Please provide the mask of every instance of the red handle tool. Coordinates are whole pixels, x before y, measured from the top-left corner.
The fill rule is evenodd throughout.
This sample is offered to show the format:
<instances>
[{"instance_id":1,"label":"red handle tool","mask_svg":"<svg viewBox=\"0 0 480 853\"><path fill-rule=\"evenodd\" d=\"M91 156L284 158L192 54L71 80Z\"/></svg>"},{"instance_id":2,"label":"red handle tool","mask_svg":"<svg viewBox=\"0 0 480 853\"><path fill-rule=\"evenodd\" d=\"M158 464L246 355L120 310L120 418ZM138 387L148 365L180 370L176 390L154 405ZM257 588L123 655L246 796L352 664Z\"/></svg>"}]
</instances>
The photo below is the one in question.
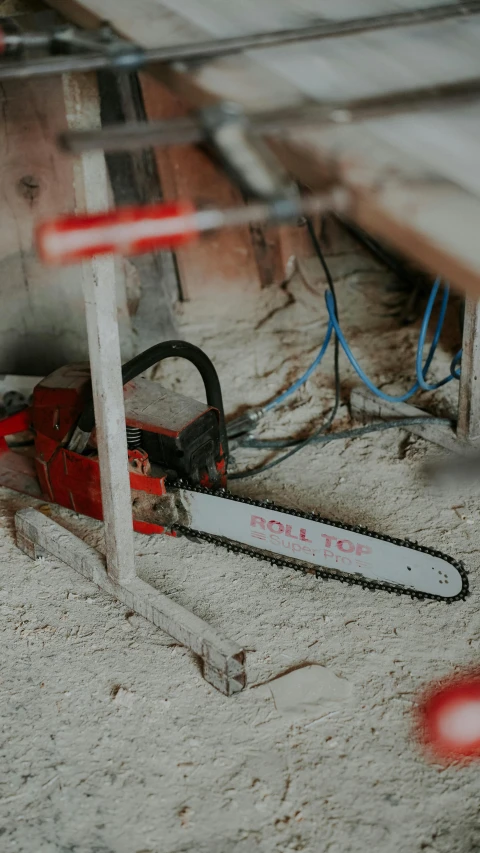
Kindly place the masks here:
<instances>
[{"instance_id":1,"label":"red handle tool","mask_svg":"<svg viewBox=\"0 0 480 853\"><path fill-rule=\"evenodd\" d=\"M417 712L418 736L423 746L437 759L452 760L480 758L480 669L475 672L453 677L428 689L420 700Z\"/></svg>"},{"instance_id":2,"label":"red handle tool","mask_svg":"<svg viewBox=\"0 0 480 853\"><path fill-rule=\"evenodd\" d=\"M36 229L36 244L39 255L45 263L54 265L74 263L98 254L117 252L127 255L149 252L158 249L175 248L195 239L198 233L198 218L202 214L189 202L178 201L141 207L133 206L95 214L62 217L42 223Z\"/></svg>"},{"instance_id":3,"label":"red handle tool","mask_svg":"<svg viewBox=\"0 0 480 853\"><path fill-rule=\"evenodd\" d=\"M153 251L159 249L176 248L197 238L200 233L226 227L244 226L254 222L277 221L288 221L302 214L317 213L333 209L340 211L347 207L349 196L347 191L335 187L331 192L321 195L287 198L222 209L197 209L190 201L176 201L144 206L124 207L105 212L75 216L71 215L44 222L38 225L36 232L37 251L44 262L51 265L74 263L98 254L117 253L129 255Z\"/></svg>"}]
</instances>

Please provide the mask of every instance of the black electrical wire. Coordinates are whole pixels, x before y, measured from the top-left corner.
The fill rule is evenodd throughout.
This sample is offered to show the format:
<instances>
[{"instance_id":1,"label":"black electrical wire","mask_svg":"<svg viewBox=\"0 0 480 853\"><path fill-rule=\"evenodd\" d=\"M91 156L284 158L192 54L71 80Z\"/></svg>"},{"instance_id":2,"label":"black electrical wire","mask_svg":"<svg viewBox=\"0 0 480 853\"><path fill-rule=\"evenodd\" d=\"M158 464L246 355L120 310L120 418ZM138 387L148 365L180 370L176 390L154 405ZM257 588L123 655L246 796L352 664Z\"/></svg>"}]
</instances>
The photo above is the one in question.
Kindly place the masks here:
<instances>
[{"instance_id":1,"label":"black electrical wire","mask_svg":"<svg viewBox=\"0 0 480 853\"><path fill-rule=\"evenodd\" d=\"M454 422L447 418L441 418L426 416L415 418L407 418L370 424L363 427L324 434L319 434L322 430L317 430L312 436L298 444L293 450L268 464L257 468L234 474L229 474L229 480L244 479L256 475L276 466L309 444L320 443L326 444L334 440L358 438L370 433L383 431L395 428L408 428L414 425L426 425L439 424L454 427ZM289 446L289 442L247 439L241 446L259 449L278 449Z\"/></svg>"},{"instance_id":2,"label":"black electrical wire","mask_svg":"<svg viewBox=\"0 0 480 853\"><path fill-rule=\"evenodd\" d=\"M417 425L448 425L454 428L455 422L447 418L428 416L421 416L419 417L410 417L372 423L361 427L348 429L317 436L314 443L327 443L334 440L345 439L354 439L373 432L378 432L395 428L406 428ZM241 444L242 447L257 449L283 449L299 443L298 440L287 439L287 440L265 440L250 438L246 437Z\"/></svg>"},{"instance_id":3,"label":"black electrical wire","mask_svg":"<svg viewBox=\"0 0 480 853\"><path fill-rule=\"evenodd\" d=\"M332 410L324 423L308 438L296 442L294 447L287 453L268 463L253 469L249 469L243 472L234 473L229 475L230 480L242 479L260 474L280 464L313 442L330 428L337 414L340 404L340 387L341 383L339 363L339 340L335 334L334 349L335 400ZM324 272L328 287L332 295L334 305L335 315L338 319L337 302L335 288L331 273L324 256L311 219L307 217L306 222L310 237Z\"/></svg>"},{"instance_id":4,"label":"black electrical wire","mask_svg":"<svg viewBox=\"0 0 480 853\"><path fill-rule=\"evenodd\" d=\"M306 219L307 228L313 245L324 272L328 287L331 291L334 302L336 316L338 319L338 306L336 296L335 287L331 273L325 258L318 239L312 219L308 217Z\"/></svg>"}]
</instances>

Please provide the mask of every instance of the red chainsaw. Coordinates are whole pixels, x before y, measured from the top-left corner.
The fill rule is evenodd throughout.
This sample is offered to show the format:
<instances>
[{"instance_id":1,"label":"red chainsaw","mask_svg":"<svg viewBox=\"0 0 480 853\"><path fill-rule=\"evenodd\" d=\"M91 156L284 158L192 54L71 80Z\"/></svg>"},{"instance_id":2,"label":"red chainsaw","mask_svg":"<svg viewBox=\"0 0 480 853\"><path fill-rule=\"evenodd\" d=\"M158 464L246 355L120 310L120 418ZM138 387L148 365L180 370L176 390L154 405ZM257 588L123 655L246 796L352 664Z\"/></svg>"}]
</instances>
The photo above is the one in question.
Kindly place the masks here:
<instances>
[{"instance_id":1,"label":"red chainsaw","mask_svg":"<svg viewBox=\"0 0 480 853\"><path fill-rule=\"evenodd\" d=\"M184 535L211 542L275 565L329 579L423 599L434 599L450 602L465 598L468 593L468 578L462 565L447 555L414 543L331 521L320 516L278 506L269 501L255 501L227 492L228 442L220 383L212 362L199 348L179 340L156 345L122 366L133 525L138 532ZM35 387L31 406L0 420L0 484L102 520L102 502L89 365L76 363L56 370ZM167 389L141 375L159 361L172 357L186 358L196 366L204 380L206 404ZM30 447L12 447L12 436L31 430L35 439Z\"/></svg>"}]
</instances>

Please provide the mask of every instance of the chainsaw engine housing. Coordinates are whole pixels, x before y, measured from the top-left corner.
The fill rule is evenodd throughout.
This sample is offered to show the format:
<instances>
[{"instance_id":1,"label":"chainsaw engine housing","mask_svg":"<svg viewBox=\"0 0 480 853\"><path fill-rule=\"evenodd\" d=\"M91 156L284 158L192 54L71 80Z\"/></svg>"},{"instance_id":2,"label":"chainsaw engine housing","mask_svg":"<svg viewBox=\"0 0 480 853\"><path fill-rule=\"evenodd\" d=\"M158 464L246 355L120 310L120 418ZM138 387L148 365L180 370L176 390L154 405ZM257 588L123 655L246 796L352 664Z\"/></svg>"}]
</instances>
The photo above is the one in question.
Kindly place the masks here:
<instances>
[{"instance_id":1,"label":"chainsaw engine housing","mask_svg":"<svg viewBox=\"0 0 480 853\"><path fill-rule=\"evenodd\" d=\"M129 456L130 483L134 497L143 492L153 496L166 495L166 477L184 478L193 484L215 489L226 484L226 463L220 440L219 413L215 408L171 391L143 378L137 378L126 385L124 390ZM34 390L32 410L32 424L35 434L35 465L41 489L47 499L95 518L102 518L100 475L94 432L88 448L82 455L68 449L68 443L91 392L89 367L85 363L64 366L41 381ZM143 451L144 461L139 465L139 451Z\"/></svg>"},{"instance_id":2,"label":"chainsaw engine housing","mask_svg":"<svg viewBox=\"0 0 480 853\"><path fill-rule=\"evenodd\" d=\"M140 448L146 451L151 463L159 465L167 472L196 484L214 488L224 485L225 461L220 442L219 421L218 411L206 404L164 388L157 383L139 377L125 386L125 405L127 432L130 449Z\"/></svg>"}]
</instances>

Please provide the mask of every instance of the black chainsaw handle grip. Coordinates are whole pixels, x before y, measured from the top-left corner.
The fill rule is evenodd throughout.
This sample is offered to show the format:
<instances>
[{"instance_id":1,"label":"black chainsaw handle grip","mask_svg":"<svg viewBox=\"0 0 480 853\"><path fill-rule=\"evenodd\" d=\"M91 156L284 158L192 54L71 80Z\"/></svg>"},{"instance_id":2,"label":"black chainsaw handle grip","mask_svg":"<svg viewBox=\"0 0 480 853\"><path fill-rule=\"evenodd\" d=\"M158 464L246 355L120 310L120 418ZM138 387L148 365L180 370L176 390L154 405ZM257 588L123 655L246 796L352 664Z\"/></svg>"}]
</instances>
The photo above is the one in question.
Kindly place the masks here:
<instances>
[{"instance_id":1,"label":"black chainsaw handle grip","mask_svg":"<svg viewBox=\"0 0 480 853\"><path fill-rule=\"evenodd\" d=\"M228 460L228 442L221 388L218 376L213 364L207 355L198 347L185 341L167 341L155 345L124 364L122 368L122 378L124 386L129 382L148 369L167 358L177 357L190 361L198 370L203 380L208 405L217 409L219 413L219 427L221 444L226 460ZM91 433L95 423L93 400L90 400L86 405L80 417L77 427L84 433Z\"/></svg>"}]
</instances>

